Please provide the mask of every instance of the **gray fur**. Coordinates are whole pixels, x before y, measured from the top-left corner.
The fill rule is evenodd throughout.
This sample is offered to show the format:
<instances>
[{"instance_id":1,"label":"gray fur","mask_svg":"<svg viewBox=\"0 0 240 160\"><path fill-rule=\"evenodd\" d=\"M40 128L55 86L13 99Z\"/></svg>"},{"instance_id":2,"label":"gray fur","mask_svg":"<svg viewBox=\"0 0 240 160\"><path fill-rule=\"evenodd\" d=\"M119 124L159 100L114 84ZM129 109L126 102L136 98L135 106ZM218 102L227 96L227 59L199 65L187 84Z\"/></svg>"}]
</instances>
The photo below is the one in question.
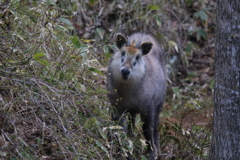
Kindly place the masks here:
<instances>
[{"instance_id":1,"label":"gray fur","mask_svg":"<svg viewBox=\"0 0 240 160\"><path fill-rule=\"evenodd\" d=\"M135 33L126 38L127 42L122 45L112 58L108 67L107 78L107 89L109 92L108 96L112 106L118 111L112 115L113 120L119 121L120 125L124 126L124 129L132 135L132 129L129 125L125 125L126 120L122 114L127 113L131 114L130 119L132 122L132 127L134 127L134 119L136 114L140 114L142 121L144 122L143 127L143 133L145 137L149 144L148 149L149 158L153 159L158 156L160 150L159 143L158 127L159 123L159 114L164 102L166 85L166 66L165 53L160 46L160 45L151 35L139 33ZM125 63L120 63L121 59L121 53L125 48L135 44L136 48L138 48L137 53L142 51L140 45L147 42L151 42L152 46L151 50L145 55L141 55L140 59L138 60L135 68L130 65L126 67L128 67L130 71L129 79L123 79L121 76L121 66ZM138 70L136 67L143 68ZM130 57L127 52L126 56ZM123 117L121 121L119 117Z\"/></svg>"}]
</instances>

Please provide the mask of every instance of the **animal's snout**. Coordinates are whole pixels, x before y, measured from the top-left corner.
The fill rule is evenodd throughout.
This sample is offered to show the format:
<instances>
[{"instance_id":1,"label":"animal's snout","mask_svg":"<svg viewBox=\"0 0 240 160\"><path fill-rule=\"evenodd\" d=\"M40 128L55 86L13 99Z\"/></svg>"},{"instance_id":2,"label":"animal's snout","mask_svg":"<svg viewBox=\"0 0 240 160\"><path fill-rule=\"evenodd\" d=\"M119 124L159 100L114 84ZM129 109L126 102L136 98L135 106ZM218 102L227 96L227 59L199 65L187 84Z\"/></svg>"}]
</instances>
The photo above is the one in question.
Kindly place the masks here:
<instances>
[{"instance_id":1,"label":"animal's snout","mask_svg":"<svg viewBox=\"0 0 240 160\"><path fill-rule=\"evenodd\" d=\"M123 79L127 80L130 73L130 70L128 68L125 68L121 69L121 72Z\"/></svg>"}]
</instances>

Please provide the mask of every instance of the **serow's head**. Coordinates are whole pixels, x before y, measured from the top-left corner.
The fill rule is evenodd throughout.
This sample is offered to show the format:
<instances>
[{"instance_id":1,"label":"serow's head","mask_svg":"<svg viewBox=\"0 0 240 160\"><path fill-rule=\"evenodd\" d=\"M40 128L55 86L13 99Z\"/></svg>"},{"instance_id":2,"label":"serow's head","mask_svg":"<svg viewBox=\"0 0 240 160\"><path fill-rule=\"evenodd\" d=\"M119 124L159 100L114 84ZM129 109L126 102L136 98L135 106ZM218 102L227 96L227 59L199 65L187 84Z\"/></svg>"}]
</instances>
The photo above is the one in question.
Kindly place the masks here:
<instances>
[{"instance_id":1,"label":"serow's head","mask_svg":"<svg viewBox=\"0 0 240 160\"><path fill-rule=\"evenodd\" d=\"M149 53L152 47L152 42L147 42L141 43L141 39L133 38L127 38L123 35L118 33L116 36L116 43L120 51L119 50L118 60L120 64L120 69L121 75L124 80L140 78L144 75L145 71L145 62L143 58L143 56Z\"/></svg>"}]
</instances>

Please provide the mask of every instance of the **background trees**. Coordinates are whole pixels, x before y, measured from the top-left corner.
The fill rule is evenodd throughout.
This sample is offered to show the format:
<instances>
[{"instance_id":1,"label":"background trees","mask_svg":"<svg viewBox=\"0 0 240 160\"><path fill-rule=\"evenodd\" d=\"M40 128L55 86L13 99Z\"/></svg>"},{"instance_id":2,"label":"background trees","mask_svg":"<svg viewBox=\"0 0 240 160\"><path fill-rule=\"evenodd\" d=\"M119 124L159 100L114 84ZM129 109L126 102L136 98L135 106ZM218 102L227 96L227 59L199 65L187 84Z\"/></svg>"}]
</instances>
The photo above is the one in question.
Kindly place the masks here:
<instances>
[{"instance_id":1,"label":"background trees","mask_svg":"<svg viewBox=\"0 0 240 160\"><path fill-rule=\"evenodd\" d=\"M212 140L210 158L211 160L232 159L240 159L240 118L239 120L240 112L240 44L240 4L238 1L218 0L216 24L216 39L215 72L215 82L214 101L215 105L214 112L214 120Z\"/></svg>"}]
</instances>

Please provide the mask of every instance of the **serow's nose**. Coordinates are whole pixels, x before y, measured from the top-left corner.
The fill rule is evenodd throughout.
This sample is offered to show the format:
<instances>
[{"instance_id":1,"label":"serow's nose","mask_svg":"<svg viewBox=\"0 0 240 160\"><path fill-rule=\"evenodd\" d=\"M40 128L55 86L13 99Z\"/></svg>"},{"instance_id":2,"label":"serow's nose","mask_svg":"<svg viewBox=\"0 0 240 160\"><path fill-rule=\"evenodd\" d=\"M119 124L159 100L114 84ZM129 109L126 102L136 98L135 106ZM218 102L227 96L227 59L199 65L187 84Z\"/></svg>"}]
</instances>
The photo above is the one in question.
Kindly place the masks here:
<instances>
[{"instance_id":1,"label":"serow's nose","mask_svg":"<svg viewBox=\"0 0 240 160\"><path fill-rule=\"evenodd\" d=\"M123 79L127 80L130 73L130 70L127 68L123 68L121 71L121 72Z\"/></svg>"}]
</instances>

